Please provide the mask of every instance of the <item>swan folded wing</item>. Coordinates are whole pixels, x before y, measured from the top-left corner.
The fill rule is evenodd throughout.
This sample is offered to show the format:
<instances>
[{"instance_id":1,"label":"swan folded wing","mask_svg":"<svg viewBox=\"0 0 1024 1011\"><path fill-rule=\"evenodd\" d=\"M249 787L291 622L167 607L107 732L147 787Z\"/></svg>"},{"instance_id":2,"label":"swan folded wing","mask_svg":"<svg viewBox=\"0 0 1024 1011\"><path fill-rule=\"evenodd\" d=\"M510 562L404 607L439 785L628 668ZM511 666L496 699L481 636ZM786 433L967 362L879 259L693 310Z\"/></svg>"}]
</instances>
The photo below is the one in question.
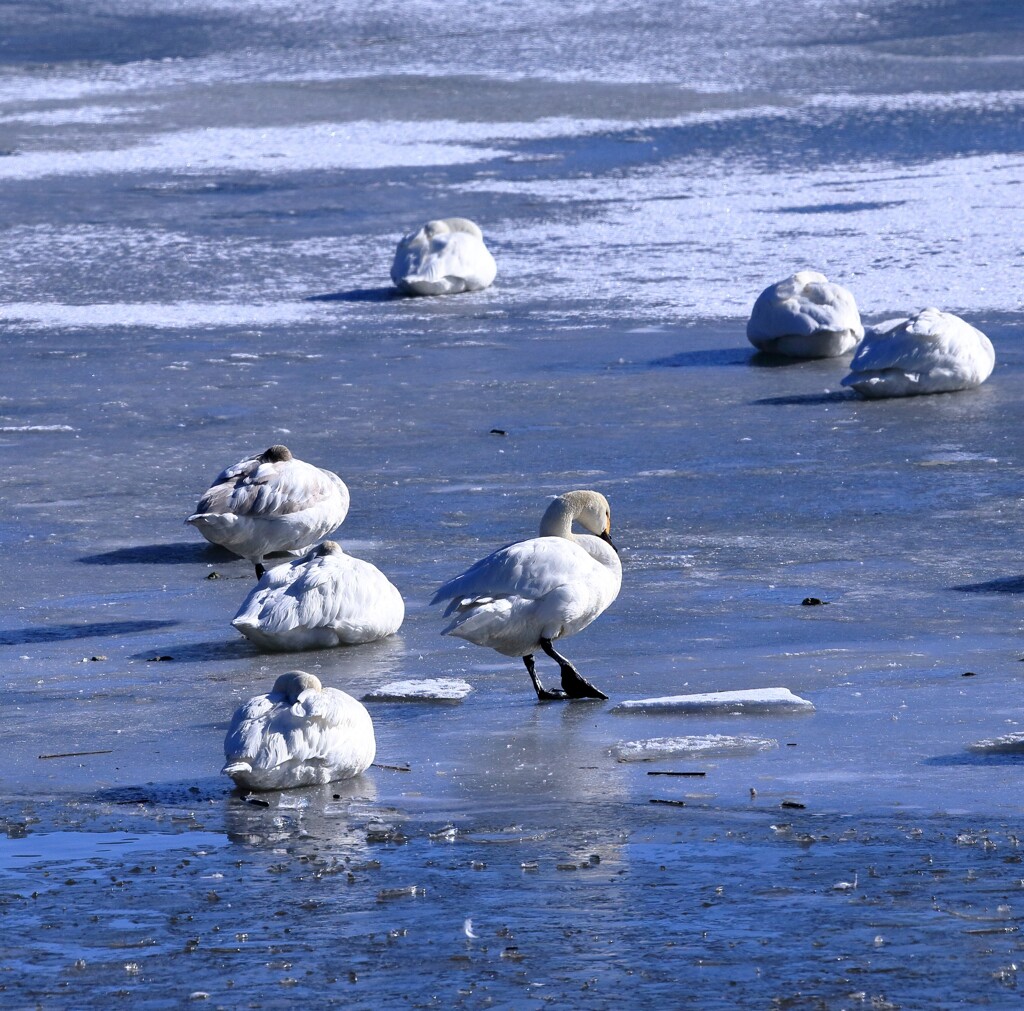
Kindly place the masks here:
<instances>
[{"instance_id":1,"label":"swan folded wing","mask_svg":"<svg viewBox=\"0 0 1024 1011\"><path fill-rule=\"evenodd\" d=\"M249 480L239 483L232 491L230 498L230 511L246 515L258 516L291 514L314 508L337 494L337 485L321 469L292 460L286 469L274 470L274 464L266 464L260 467Z\"/></svg>"},{"instance_id":2,"label":"swan folded wing","mask_svg":"<svg viewBox=\"0 0 1024 1011\"><path fill-rule=\"evenodd\" d=\"M954 364L954 359L939 335L925 333L911 333L901 324L885 333L873 335L861 345L851 361L850 369L856 372L897 369L903 372L914 373L937 367Z\"/></svg>"},{"instance_id":3,"label":"swan folded wing","mask_svg":"<svg viewBox=\"0 0 1024 1011\"><path fill-rule=\"evenodd\" d=\"M267 726L274 711L280 703L274 701L266 695L251 698L236 711L225 739L225 753L228 759L242 758L252 761L259 752Z\"/></svg>"},{"instance_id":4,"label":"swan folded wing","mask_svg":"<svg viewBox=\"0 0 1024 1011\"><path fill-rule=\"evenodd\" d=\"M566 539L554 537L540 537L514 543L501 548L477 562L467 571L442 585L431 600L432 605L448 599L452 601L443 613L447 616L459 607L486 598L520 597L537 599L554 590L570 579L585 578L597 564L581 547Z\"/></svg>"},{"instance_id":5,"label":"swan folded wing","mask_svg":"<svg viewBox=\"0 0 1024 1011\"><path fill-rule=\"evenodd\" d=\"M772 321L777 332L782 332L787 329L794 334L807 336L823 330L832 332L844 330L856 325L855 321L851 321L849 307L844 304L835 304L829 300L829 293L825 291L830 285L815 284L807 287L821 290L813 292L820 300L795 296L784 301Z\"/></svg>"},{"instance_id":6,"label":"swan folded wing","mask_svg":"<svg viewBox=\"0 0 1024 1011\"><path fill-rule=\"evenodd\" d=\"M480 240L466 233L454 232L436 236L431 241L430 251L417 265L419 278L428 281L440 281L447 277L464 278L478 274L481 257L485 255L485 251Z\"/></svg>"}]
</instances>

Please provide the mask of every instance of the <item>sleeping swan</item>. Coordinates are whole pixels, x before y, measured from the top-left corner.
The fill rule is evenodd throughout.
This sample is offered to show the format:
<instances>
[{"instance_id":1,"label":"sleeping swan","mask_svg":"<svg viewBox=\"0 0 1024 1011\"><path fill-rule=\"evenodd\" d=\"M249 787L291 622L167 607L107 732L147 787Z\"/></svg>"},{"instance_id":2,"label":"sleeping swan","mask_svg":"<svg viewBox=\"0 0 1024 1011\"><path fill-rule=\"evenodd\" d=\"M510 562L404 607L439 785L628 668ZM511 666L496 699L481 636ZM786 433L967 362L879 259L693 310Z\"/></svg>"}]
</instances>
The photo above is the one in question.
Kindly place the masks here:
<instances>
[{"instance_id":1,"label":"sleeping swan","mask_svg":"<svg viewBox=\"0 0 1024 1011\"><path fill-rule=\"evenodd\" d=\"M851 361L849 374L841 380L841 385L850 387L866 398L895 397L955 391L978 386L988 378L994 368L995 351L989 338L957 316L934 308L926 308L907 319L891 321L871 330Z\"/></svg>"},{"instance_id":2,"label":"sleeping swan","mask_svg":"<svg viewBox=\"0 0 1024 1011\"><path fill-rule=\"evenodd\" d=\"M398 244L391 271L392 282L406 295L439 295L481 290L490 286L496 275L496 262L484 244L482 232L475 223L465 218L450 218L429 221L417 231L404 236Z\"/></svg>"},{"instance_id":3,"label":"sleeping swan","mask_svg":"<svg viewBox=\"0 0 1024 1011\"><path fill-rule=\"evenodd\" d=\"M345 553L337 542L328 540L316 547L306 557L269 569L250 592L232 622L234 627L259 647L268 650L286 651L351 645L370 642L392 634L401 626L404 616L404 602L398 589L372 564Z\"/></svg>"},{"instance_id":4,"label":"sleeping swan","mask_svg":"<svg viewBox=\"0 0 1024 1011\"><path fill-rule=\"evenodd\" d=\"M196 527L209 542L220 545L253 562L258 579L264 574L264 556L274 552L302 552L336 529L347 516L350 498L347 487L339 476L295 458L286 446L275 444L256 457L244 460L224 470L201 498L194 513L185 521Z\"/></svg>"},{"instance_id":5,"label":"sleeping swan","mask_svg":"<svg viewBox=\"0 0 1024 1011\"><path fill-rule=\"evenodd\" d=\"M269 694L252 698L235 712L225 740L226 763L222 769L240 788L254 790L274 790L325 783L356 776L369 767L375 756L375 737L370 715L361 703L343 691L322 687L318 677L296 669L279 676Z\"/></svg>"},{"instance_id":6,"label":"sleeping swan","mask_svg":"<svg viewBox=\"0 0 1024 1011\"><path fill-rule=\"evenodd\" d=\"M864 331L853 295L842 286L829 282L824 275L811 271L802 271L765 289L756 300L747 324L747 338L759 351L798 358L824 358L842 355L854 349L863 336Z\"/></svg>"},{"instance_id":7,"label":"sleeping swan","mask_svg":"<svg viewBox=\"0 0 1024 1011\"><path fill-rule=\"evenodd\" d=\"M604 496L595 491L577 490L558 496L547 509L541 521L539 537L513 543L490 554L462 574L440 586L431 603L449 601L444 614L453 618L442 633L457 636L479 645L490 647L505 655L522 657L539 699L593 698L604 699L608 697L584 679L570 662L553 649L553 641L582 631L616 599L621 585L621 566L610 536L610 507ZM559 664L562 690L544 690L535 669L534 653L539 648ZM591 533L578 536L572 532L573 520Z\"/></svg>"}]
</instances>

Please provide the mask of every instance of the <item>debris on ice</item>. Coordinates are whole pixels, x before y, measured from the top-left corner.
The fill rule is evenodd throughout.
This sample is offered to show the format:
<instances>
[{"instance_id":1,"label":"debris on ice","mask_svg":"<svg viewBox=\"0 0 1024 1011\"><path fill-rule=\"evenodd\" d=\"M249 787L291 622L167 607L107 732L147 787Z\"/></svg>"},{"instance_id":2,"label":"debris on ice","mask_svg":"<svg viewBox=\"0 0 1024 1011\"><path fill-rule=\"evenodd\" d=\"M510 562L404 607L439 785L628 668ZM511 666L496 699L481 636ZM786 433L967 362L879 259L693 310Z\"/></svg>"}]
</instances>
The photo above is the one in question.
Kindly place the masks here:
<instances>
[{"instance_id":1,"label":"debris on ice","mask_svg":"<svg viewBox=\"0 0 1024 1011\"><path fill-rule=\"evenodd\" d=\"M777 687L761 689L705 693L623 701L611 709L612 713L642 712L709 713L748 713L813 712L815 707L811 702L792 693L789 689Z\"/></svg>"},{"instance_id":2,"label":"debris on ice","mask_svg":"<svg viewBox=\"0 0 1024 1011\"><path fill-rule=\"evenodd\" d=\"M989 739L979 740L969 745L969 750L978 753L998 754L1015 753L1024 753L1024 732L1016 732Z\"/></svg>"},{"instance_id":3,"label":"debris on ice","mask_svg":"<svg viewBox=\"0 0 1024 1011\"><path fill-rule=\"evenodd\" d=\"M461 679L447 678L434 679L395 681L380 686L363 695L361 700L370 702L397 701L458 702L467 696L473 689L469 683Z\"/></svg>"},{"instance_id":4,"label":"debris on ice","mask_svg":"<svg viewBox=\"0 0 1024 1011\"><path fill-rule=\"evenodd\" d=\"M621 742L612 747L612 754L621 762L651 761L684 757L693 757L697 758L755 754L778 746L777 740L743 736L713 734L708 735L660 738Z\"/></svg>"}]
</instances>

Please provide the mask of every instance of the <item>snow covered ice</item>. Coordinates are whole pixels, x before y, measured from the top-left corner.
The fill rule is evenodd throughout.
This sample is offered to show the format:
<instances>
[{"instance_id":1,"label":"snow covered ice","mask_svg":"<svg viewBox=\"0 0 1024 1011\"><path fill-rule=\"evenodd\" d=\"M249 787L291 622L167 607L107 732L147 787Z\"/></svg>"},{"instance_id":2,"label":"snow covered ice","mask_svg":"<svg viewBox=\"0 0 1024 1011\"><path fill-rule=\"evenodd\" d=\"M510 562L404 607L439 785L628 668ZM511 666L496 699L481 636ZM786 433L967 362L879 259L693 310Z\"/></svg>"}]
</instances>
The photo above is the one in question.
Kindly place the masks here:
<instances>
[{"instance_id":1,"label":"snow covered ice","mask_svg":"<svg viewBox=\"0 0 1024 1011\"><path fill-rule=\"evenodd\" d=\"M710 713L734 713L813 712L813 703L794 694L787 688L767 688L670 696L646 699L626 700L613 707L612 712L620 713L635 712L673 712L693 714Z\"/></svg>"}]
</instances>

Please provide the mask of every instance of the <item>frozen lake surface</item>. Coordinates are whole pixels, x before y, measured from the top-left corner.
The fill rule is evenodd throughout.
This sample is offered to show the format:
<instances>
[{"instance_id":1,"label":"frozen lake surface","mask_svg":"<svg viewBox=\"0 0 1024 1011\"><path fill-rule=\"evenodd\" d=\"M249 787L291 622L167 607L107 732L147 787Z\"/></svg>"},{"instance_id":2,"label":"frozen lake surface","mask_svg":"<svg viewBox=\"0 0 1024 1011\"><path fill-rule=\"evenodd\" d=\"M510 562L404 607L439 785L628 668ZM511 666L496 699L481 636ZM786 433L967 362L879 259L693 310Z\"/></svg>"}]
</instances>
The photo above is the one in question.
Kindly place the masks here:
<instances>
[{"instance_id":1,"label":"frozen lake surface","mask_svg":"<svg viewBox=\"0 0 1024 1011\"><path fill-rule=\"evenodd\" d=\"M9 1006L216 1005L389 1007L1018 1008L1024 871L1021 750L972 750L972 743L1023 733L1021 625L1024 428L1024 14L1016 0L799 1L780 11L756 2L374 4L355 14L315 0L29 3L4 7L13 27L0 50L0 331L3 335L0 668L5 704L0 853L0 995ZM209 546L182 522L220 468L276 442L345 477L353 506L336 539L392 578L408 602L402 631L370 647L261 655L229 625L251 582L251 565ZM440 635L434 589L497 545L534 534L549 495L590 486L608 495L624 572L620 599L563 650L610 701L537 705L522 663ZM852 289L869 324L935 304L988 333L997 351L993 377L974 392L869 403L839 388L847 359L782 364L755 354L743 332L752 301L766 285L806 267ZM224 732L234 707L297 666L360 698L392 682L465 681L473 691L443 702L371 700L380 764L349 784L243 799L219 776ZM425 219L460 214L480 222L500 269L493 289L447 299L397 299L387 284L394 243ZM622 701L783 687L814 704L810 712L611 712Z\"/></svg>"}]
</instances>

